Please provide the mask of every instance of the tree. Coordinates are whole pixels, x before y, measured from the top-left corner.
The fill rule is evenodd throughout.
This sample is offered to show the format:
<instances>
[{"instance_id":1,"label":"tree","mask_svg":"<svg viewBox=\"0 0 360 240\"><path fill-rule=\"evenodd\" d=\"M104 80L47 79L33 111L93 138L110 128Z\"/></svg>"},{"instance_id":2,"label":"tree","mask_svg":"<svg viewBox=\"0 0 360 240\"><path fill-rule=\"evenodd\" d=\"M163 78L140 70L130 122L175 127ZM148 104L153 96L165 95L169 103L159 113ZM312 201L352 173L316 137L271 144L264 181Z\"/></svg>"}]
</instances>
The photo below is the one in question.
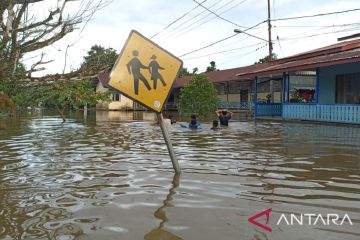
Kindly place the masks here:
<instances>
[{"instance_id":1,"label":"tree","mask_svg":"<svg viewBox=\"0 0 360 240\"><path fill-rule=\"evenodd\" d=\"M188 70L187 68L181 68L178 74L178 78L179 76L180 78L186 76L191 76L191 74Z\"/></svg>"},{"instance_id":2,"label":"tree","mask_svg":"<svg viewBox=\"0 0 360 240\"><path fill-rule=\"evenodd\" d=\"M215 61L211 61L210 64L210 66L208 66L206 72L219 71L216 67L216 65Z\"/></svg>"},{"instance_id":3,"label":"tree","mask_svg":"<svg viewBox=\"0 0 360 240\"><path fill-rule=\"evenodd\" d=\"M95 92L89 80L77 80L79 81L74 81L58 82L53 84L40 87L33 95L36 100L35 104L40 105L54 106L62 118L64 123L66 121L65 114L65 110L73 108L77 109L85 105L95 105L99 101L109 101L110 93L99 93Z\"/></svg>"},{"instance_id":4,"label":"tree","mask_svg":"<svg viewBox=\"0 0 360 240\"><path fill-rule=\"evenodd\" d=\"M210 80L204 75L195 75L184 87L181 91L179 101L179 108L182 113L192 113L200 115L205 116L214 112L217 108L219 100L216 89Z\"/></svg>"},{"instance_id":5,"label":"tree","mask_svg":"<svg viewBox=\"0 0 360 240\"><path fill-rule=\"evenodd\" d=\"M96 10L102 7L110 1L89 0L86 5L78 4L78 9L74 8L73 2L77 0L58 0L52 2L53 6L47 9L47 16L42 17L34 11L34 8L44 6L45 0L0 0L0 81L11 79L19 79L15 75L18 64L25 54L40 50L58 41L68 34L74 31L75 27L84 21L88 22ZM37 68L37 66L51 62L43 60L43 53L39 60L35 62L27 73L29 76L33 72L45 69L43 68ZM73 14L70 14L70 9Z\"/></svg>"},{"instance_id":6,"label":"tree","mask_svg":"<svg viewBox=\"0 0 360 240\"><path fill-rule=\"evenodd\" d=\"M269 55L268 55L263 58L259 59L259 61L257 62L254 63L257 64L268 63L270 59L269 60ZM277 58L277 54L273 53L272 55L272 59L275 60L279 59Z\"/></svg>"},{"instance_id":7,"label":"tree","mask_svg":"<svg viewBox=\"0 0 360 240\"><path fill-rule=\"evenodd\" d=\"M1 111L1 110L5 110L5 112L11 112L11 114L14 114L16 110L16 108L15 104L11 98L5 94L1 92L0 93L0 113Z\"/></svg>"},{"instance_id":8,"label":"tree","mask_svg":"<svg viewBox=\"0 0 360 240\"><path fill-rule=\"evenodd\" d=\"M89 72L90 71L97 73L96 72L106 69L111 69L115 63L117 59L118 55L114 49L112 48L105 48L99 45L95 45L91 47L91 48L87 53L81 66L81 70L82 69Z\"/></svg>"}]
</instances>

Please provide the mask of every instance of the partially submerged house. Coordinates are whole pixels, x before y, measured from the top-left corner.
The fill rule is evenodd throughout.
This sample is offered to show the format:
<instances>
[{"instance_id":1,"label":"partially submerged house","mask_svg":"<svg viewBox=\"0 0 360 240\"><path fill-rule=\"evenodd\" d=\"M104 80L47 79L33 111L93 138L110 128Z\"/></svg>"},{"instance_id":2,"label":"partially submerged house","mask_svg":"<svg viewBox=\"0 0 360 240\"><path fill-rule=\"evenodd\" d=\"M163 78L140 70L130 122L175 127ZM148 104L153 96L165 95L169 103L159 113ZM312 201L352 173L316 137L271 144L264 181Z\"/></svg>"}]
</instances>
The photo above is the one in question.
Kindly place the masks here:
<instances>
[{"instance_id":1,"label":"partially submerged house","mask_svg":"<svg viewBox=\"0 0 360 240\"><path fill-rule=\"evenodd\" d=\"M284 119L319 121L342 123L360 124L360 40L354 40L339 43L329 46L267 63L213 72L205 73L214 84L218 92L221 102L219 107L239 110L246 109L252 109L255 116L278 116ZM177 79L171 96L168 105L174 107L176 105L180 90L191 77L184 77Z\"/></svg>"},{"instance_id":2,"label":"partially submerged house","mask_svg":"<svg viewBox=\"0 0 360 240\"><path fill-rule=\"evenodd\" d=\"M133 110L134 108L134 104L132 100L124 96L119 92L115 90L109 88L108 82L110 80L108 72L102 72L97 76L95 80L96 88L96 92L98 92L102 93L111 91L112 94L110 96L109 102L98 102L96 106L96 109L101 110L108 110L112 111L123 110Z\"/></svg>"},{"instance_id":3,"label":"partially submerged house","mask_svg":"<svg viewBox=\"0 0 360 240\"><path fill-rule=\"evenodd\" d=\"M254 84L254 99L257 99L259 84L266 79L281 78L281 102L268 104L260 103L254 100L255 116L280 116L284 119L303 120L326 122L343 123L360 124L360 40L354 40L339 43L290 57L277 60L267 66L260 69L240 72L236 75L240 78L253 78ZM303 91L299 91L298 85L303 84L308 86ZM300 79L298 77L299 73L307 73L308 77Z\"/></svg>"}]
</instances>

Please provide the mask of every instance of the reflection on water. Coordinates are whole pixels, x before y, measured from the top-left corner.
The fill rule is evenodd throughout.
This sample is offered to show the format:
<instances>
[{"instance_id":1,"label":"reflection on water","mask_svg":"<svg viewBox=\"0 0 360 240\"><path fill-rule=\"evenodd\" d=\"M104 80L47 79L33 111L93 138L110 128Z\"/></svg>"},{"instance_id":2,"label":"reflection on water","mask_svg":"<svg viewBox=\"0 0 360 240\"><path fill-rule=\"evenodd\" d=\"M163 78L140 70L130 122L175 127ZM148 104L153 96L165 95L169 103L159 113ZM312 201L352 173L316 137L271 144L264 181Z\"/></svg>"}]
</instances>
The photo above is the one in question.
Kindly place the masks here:
<instances>
[{"instance_id":1,"label":"reflection on water","mask_svg":"<svg viewBox=\"0 0 360 240\"><path fill-rule=\"evenodd\" d=\"M172 167L159 127L154 124L155 116L150 113L127 113L89 112L85 120L82 114L70 113L68 122L61 124L61 119L50 113L37 112L12 119L4 118L0 120L0 239L208 239L359 239L360 235L360 144L360 128L305 124L261 122L233 121L229 127L215 132L210 130L210 124L202 123L202 130L194 131L173 125L169 128L182 170L181 176L173 175ZM349 214L355 226L277 226L275 221L283 213L328 213ZM249 217L268 208L273 208L270 224L274 232L269 233L248 223Z\"/></svg>"},{"instance_id":2,"label":"reflection on water","mask_svg":"<svg viewBox=\"0 0 360 240\"><path fill-rule=\"evenodd\" d=\"M159 227L153 230L149 233L145 235L144 239L147 240L156 240L161 239L176 240L180 240L183 239L169 232L164 230L164 224L169 220L166 216L165 208L168 207L172 207L171 201L173 200L173 197L176 193L176 189L179 185L180 181L180 174L175 174L173 178L172 185L166 198L163 202L163 205L155 211L154 215L156 218L161 220Z\"/></svg>"}]
</instances>

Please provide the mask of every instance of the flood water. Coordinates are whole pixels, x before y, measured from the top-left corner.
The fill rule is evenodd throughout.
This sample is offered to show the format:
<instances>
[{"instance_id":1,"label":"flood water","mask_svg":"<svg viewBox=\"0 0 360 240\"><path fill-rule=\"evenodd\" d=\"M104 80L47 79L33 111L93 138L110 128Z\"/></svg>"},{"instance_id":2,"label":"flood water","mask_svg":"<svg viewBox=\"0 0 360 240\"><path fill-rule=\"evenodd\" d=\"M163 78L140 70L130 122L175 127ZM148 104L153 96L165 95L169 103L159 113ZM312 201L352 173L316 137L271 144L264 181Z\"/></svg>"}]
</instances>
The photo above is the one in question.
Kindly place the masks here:
<instances>
[{"instance_id":1,"label":"flood water","mask_svg":"<svg viewBox=\"0 0 360 240\"><path fill-rule=\"evenodd\" d=\"M61 119L55 115L39 112L11 118L0 118L0 239L81 239L212 240L263 239L285 240L294 239L360 239L360 128L342 126L268 122L232 121L229 128L214 131L209 130L210 124L202 123L202 130L188 130L172 124L169 128L182 171L181 175L175 175L159 127L154 124L154 115L147 113L125 113L89 112L87 118L73 112L65 124L61 124ZM304 220L302 225L289 226L283 222L276 224L281 214L298 214L327 214L350 215L352 226L347 220L341 225L325 225L320 221L313 225ZM269 224L271 233L248 222L248 218L272 207ZM259 222L265 224L266 218L260 218Z\"/></svg>"}]
</instances>

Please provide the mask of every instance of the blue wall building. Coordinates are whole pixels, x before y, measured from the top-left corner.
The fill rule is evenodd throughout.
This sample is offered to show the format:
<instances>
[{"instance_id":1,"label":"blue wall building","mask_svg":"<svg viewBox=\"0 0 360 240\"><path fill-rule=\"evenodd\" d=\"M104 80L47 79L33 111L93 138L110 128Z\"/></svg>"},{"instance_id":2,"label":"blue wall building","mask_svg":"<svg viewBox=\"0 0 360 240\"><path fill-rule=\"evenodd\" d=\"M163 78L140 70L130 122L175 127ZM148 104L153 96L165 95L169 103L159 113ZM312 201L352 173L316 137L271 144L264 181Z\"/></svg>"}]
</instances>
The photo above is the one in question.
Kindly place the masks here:
<instances>
[{"instance_id":1,"label":"blue wall building","mask_svg":"<svg viewBox=\"0 0 360 240\"><path fill-rule=\"evenodd\" d=\"M237 76L243 78L247 77L254 78L254 98L255 116L280 116L286 120L301 120L338 123L360 124L360 40L352 40L354 41L343 42L309 52L286 58L273 61L270 65L258 70L238 73ZM266 79L277 79L282 75L281 103L260 103L257 96L259 83Z\"/></svg>"}]
</instances>

